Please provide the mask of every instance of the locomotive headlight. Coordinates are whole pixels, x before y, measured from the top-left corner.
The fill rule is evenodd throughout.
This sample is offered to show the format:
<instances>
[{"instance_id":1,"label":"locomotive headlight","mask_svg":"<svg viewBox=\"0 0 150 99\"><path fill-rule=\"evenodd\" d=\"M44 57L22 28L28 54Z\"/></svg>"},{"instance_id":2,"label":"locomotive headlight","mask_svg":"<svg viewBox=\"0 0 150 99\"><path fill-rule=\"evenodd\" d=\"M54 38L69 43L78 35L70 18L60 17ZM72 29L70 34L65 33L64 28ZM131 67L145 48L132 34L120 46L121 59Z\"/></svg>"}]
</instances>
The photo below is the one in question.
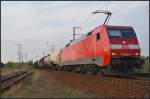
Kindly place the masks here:
<instances>
[{"instance_id":1,"label":"locomotive headlight","mask_svg":"<svg viewBox=\"0 0 150 99\"><path fill-rule=\"evenodd\" d=\"M112 52L112 54L111 52L112 56L117 55L117 53Z\"/></svg>"}]
</instances>

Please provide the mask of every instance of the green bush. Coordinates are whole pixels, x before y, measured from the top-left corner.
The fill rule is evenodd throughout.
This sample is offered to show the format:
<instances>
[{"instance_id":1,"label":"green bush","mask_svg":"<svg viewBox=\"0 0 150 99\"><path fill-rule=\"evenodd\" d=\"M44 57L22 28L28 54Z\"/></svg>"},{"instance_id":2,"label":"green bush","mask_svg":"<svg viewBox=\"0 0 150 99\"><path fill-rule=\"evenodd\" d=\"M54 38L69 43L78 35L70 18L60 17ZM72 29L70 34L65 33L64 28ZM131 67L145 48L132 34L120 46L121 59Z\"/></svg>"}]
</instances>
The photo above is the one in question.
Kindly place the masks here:
<instances>
[{"instance_id":1,"label":"green bush","mask_svg":"<svg viewBox=\"0 0 150 99\"><path fill-rule=\"evenodd\" d=\"M150 69L149 64L149 59L146 58L145 60L145 64L143 66L143 72L149 72L149 67Z\"/></svg>"},{"instance_id":2,"label":"green bush","mask_svg":"<svg viewBox=\"0 0 150 99\"><path fill-rule=\"evenodd\" d=\"M139 69L135 68L134 71L136 72L140 72L149 73L150 72L149 69L150 68L149 63L149 56L143 56L140 58L145 60L144 64L143 64L141 69Z\"/></svg>"},{"instance_id":3,"label":"green bush","mask_svg":"<svg viewBox=\"0 0 150 99\"><path fill-rule=\"evenodd\" d=\"M5 64L5 67L14 68L20 68L24 66L26 64L24 63L17 63L13 62L9 62Z\"/></svg>"},{"instance_id":4,"label":"green bush","mask_svg":"<svg viewBox=\"0 0 150 99\"><path fill-rule=\"evenodd\" d=\"M4 65L7 67L8 67L12 68L14 63L13 62L9 62Z\"/></svg>"},{"instance_id":5,"label":"green bush","mask_svg":"<svg viewBox=\"0 0 150 99\"><path fill-rule=\"evenodd\" d=\"M30 61L28 62L27 63L27 64L32 65L34 64L32 63L34 62Z\"/></svg>"}]
</instances>

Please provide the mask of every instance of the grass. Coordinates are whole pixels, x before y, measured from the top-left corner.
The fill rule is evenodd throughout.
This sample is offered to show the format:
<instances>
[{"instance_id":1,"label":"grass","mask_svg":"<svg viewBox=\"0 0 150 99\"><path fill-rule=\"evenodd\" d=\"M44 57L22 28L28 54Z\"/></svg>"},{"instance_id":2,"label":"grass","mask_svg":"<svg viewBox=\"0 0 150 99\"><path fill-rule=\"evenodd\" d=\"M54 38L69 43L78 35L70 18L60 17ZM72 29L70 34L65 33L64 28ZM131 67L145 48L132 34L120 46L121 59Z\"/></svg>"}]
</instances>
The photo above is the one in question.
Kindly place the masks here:
<instances>
[{"instance_id":1,"label":"grass","mask_svg":"<svg viewBox=\"0 0 150 99\"><path fill-rule=\"evenodd\" d=\"M9 63L7 64L2 68L1 69L1 75L5 75L9 74L13 72L20 71L21 70L32 71L33 68L32 65L25 64L13 63Z\"/></svg>"},{"instance_id":2,"label":"grass","mask_svg":"<svg viewBox=\"0 0 150 99\"><path fill-rule=\"evenodd\" d=\"M88 97L92 97L78 90L71 89L63 85L59 82L53 79L52 79L49 81L42 77L41 73L40 75L39 73L36 69L34 72L34 74L32 79L32 83L31 85L26 87L26 91L19 97L34 98L41 98L39 97L46 98L75 98L75 97L79 98Z\"/></svg>"},{"instance_id":3,"label":"grass","mask_svg":"<svg viewBox=\"0 0 150 99\"><path fill-rule=\"evenodd\" d=\"M9 64L11 63L7 64L2 68L1 69L1 75L5 75L10 74L14 72L22 70L31 71L33 70L32 65L26 64L13 63ZM10 89L5 91L6 92L1 93L1 96L7 98L13 98L18 97L18 95L22 94L21 93L19 93L23 91L18 92L16 88L17 86L17 88L20 87L20 84L18 85L19 84L12 86ZM20 88L19 90L21 90Z\"/></svg>"},{"instance_id":4,"label":"grass","mask_svg":"<svg viewBox=\"0 0 150 99\"><path fill-rule=\"evenodd\" d=\"M17 94L13 94L14 90L14 88L13 88L9 91L7 91L9 92L2 95L2 96L6 98L8 97L15 98L91 98L95 96L89 95L87 94L78 90L74 89L72 89L63 85L62 83L55 80L51 77L50 77L46 79L41 73L40 75L40 70L33 69L34 75L33 73L32 79L26 87L25 85L25 88L16 95Z\"/></svg>"},{"instance_id":5,"label":"grass","mask_svg":"<svg viewBox=\"0 0 150 99\"><path fill-rule=\"evenodd\" d=\"M146 61L145 59L145 63L143 67L143 72L147 73L150 72L149 70L150 70L149 62L148 58Z\"/></svg>"},{"instance_id":6,"label":"grass","mask_svg":"<svg viewBox=\"0 0 150 99\"><path fill-rule=\"evenodd\" d=\"M150 71L149 60L147 59L145 59L145 62L142 68L143 69L134 69L135 73L136 72L149 73Z\"/></svg>"}]
</instances>

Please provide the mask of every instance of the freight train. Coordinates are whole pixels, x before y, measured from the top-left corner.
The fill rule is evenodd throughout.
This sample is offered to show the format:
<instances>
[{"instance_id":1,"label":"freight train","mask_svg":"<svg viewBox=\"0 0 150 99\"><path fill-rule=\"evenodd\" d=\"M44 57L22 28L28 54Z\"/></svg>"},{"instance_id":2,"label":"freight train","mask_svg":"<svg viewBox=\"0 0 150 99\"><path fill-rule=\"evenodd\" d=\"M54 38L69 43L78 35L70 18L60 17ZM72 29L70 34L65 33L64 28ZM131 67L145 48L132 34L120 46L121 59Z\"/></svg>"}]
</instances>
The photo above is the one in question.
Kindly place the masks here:
<instances>
[{"instance_id":1,"label":"freight train","mask_svg":"<svg viewBox=\"0 0 150 99\"><path fill-rule=\"evenodd\" d=\"M71 71L89 73L95 74L99 72L103 73L107 73L110 70L116 71L121 73L125 73L133 70L133 68L141 68L143 61L141 61L140 57L141 53L138 40L136 34L134 30L131 26L117 26L103 25L101 26L96 28L82 37L75 40L66 45L65 47L59 50L57 50L50 54L42 58L38 61L39 66L46 66L50 68L54 68Z\"/></svg>"},{"instance_id":2,"label":"freight train","mask_svg":"<svg viewBox=\"0 0 150 99\"><path fill-rule=\"evenodd\" d=\"M118 26L104 25L111 14L110 12L103 12L102 10L102 13L108 14L108 15L103 25L97 27L83 36L69 43L63 48L59 50L57 50L50 54L40 59L39 61L35 62L36 63L41 67L45 67L58 69L76 72L80 72L94 74L100 73L105 74L103 73L108 73L111 71L119 72L120 73L124 73L133 72L133 68L141 68L144 61L140 59L141 53L141 52L138 40L135 32L132 26ZM97 10L96 12L93 13L97 13Z\"/></svg>"}]
</instances>

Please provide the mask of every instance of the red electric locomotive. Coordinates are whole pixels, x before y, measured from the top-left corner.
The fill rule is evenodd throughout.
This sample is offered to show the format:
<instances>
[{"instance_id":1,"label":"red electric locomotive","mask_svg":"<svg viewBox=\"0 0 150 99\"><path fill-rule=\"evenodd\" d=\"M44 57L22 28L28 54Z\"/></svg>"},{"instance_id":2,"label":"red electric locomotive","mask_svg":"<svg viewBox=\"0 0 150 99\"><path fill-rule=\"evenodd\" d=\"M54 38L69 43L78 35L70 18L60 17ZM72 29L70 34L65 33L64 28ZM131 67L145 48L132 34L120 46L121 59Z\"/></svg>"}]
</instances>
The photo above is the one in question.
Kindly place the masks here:
<instances>
[{"instance_id":1,"label":"red electric locomotive","mask_svg":"<svg viewBox=\"0 0 150 99\"><path fill-rule=\"evenodd\" d=\"M142 63L140 60L140 50L139 43L134 30L132 27L128 26L113 26L107 25L103 25L98 27L93 30L87 34L76 40L70 43L64 48L62 49L61 60L61 64L65 70L66 69L76 71L88 72L89 73L94 73L94 74L100 71L103 73L108 70L112 70L114 71L126 73L134 69L132 68L137 68L141 67Z\"/></svg>"}]
</instances>

